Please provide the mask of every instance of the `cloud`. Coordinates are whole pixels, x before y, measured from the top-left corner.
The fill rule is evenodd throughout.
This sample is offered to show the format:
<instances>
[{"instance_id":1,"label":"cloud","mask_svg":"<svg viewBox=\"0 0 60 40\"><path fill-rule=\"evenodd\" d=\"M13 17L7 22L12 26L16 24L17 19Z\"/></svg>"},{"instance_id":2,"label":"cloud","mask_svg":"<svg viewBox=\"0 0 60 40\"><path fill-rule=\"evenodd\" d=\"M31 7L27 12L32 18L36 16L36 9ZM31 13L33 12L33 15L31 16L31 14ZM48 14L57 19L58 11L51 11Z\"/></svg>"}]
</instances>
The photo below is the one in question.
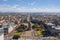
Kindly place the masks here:
<instances>
[{"instance_id":1,"label":"cloud","mask_svg":"<svg viewBox=\"0 0 60 40\"><path fill-rule=\"evenodd\" d=\"M9 1L7 0L2 0L5 1Z\"/></svg>"},{"instance_id":2,"label":"cloud","mask_svg":"<svg viewBox=\"0 0 60 40\"><path fill-rule=\"evenodd\" d=\"M21 7L17 7L20 5L12 5L14 6L8 5L0 5L0 12L60 12L60 8L33 8Z\"/></svg>"}]
</instances>

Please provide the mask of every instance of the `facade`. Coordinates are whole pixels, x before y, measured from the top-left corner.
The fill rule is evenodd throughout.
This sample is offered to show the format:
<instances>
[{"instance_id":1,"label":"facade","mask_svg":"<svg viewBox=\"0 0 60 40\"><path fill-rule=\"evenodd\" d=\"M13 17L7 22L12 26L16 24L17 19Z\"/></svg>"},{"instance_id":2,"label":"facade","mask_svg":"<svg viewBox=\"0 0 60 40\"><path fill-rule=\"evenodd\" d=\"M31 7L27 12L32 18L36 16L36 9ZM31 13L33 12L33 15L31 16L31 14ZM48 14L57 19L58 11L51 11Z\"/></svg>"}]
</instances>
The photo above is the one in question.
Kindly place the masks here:
<instances>
[{"instance_id":1,"label":"facade","mask_svg":"<svg viewBox=\"0 0 60 40\"><path fill-rule=\"evenodd\" d=\"M4 40L4 32L3 28L0 28L0 40Z\"/></svg>"}]
</instances>

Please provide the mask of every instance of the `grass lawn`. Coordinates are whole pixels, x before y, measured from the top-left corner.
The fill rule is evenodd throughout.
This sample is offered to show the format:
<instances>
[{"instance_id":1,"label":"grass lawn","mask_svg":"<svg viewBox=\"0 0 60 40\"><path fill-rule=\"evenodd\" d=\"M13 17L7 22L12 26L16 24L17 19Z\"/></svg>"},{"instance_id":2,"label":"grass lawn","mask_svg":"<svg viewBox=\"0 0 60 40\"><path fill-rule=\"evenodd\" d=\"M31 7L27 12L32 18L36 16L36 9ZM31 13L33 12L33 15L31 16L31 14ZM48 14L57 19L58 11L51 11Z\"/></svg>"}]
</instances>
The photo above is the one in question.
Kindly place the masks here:
<instances>
[{"instance_id":1,"label":"grass lawn","mask_svg":"<svg viewBox=\"0 0 60 40\"><path fill-rule=\"evenodd\" d=\"M15 30L13 34L16 35L21 35L22 33L23 32L18 32L16 29L16 32Z\"/></svg>"},{"instance_id":2,"label":"grass lawn","mask_svg":"<svg viewBox=\"0 0 60 40\"><path fill-rule=\"evenodd\" d=\"M38 31L36 31L36 33L38 36L42 35L42 31L40 30Z\"/></svg>"}]
</instances>

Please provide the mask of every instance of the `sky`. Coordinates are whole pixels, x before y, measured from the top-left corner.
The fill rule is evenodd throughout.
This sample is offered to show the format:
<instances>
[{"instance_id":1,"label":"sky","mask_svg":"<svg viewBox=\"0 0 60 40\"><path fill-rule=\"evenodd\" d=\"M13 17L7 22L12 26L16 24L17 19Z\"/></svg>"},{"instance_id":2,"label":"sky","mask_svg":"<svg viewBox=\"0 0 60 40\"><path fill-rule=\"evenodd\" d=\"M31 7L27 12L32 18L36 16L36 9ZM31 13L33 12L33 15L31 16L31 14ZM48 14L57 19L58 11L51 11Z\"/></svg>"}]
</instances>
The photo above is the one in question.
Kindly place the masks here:
<instances>
[{"instance_id":1,"label":"sky","mask_svg":"<svg viewBox=\"0 0 60 40\"><path fill-rule=\"evenodd\" d=\"M0 12L60 12L60 0L0 0Z\"/></svg>"}]
</instances>

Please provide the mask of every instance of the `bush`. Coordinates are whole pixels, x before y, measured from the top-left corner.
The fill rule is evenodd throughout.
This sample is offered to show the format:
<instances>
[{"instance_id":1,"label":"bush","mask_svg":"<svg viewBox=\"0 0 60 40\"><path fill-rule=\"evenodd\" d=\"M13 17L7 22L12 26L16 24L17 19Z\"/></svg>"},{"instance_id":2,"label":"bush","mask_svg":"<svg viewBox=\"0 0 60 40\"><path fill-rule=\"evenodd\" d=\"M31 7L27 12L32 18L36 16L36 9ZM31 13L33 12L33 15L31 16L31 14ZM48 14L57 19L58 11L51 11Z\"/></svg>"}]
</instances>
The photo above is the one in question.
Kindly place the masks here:
<instances>
[{"instance_id":1,"label":"bush","mask_svg":"<svg viewBox=\"0 0 60 40\"><path fill-rule=\"evenodd\" d=\"M17 39L21 36L18 35L15 35L14 34L13 39Z\"/></svg>"}]
</instances>

